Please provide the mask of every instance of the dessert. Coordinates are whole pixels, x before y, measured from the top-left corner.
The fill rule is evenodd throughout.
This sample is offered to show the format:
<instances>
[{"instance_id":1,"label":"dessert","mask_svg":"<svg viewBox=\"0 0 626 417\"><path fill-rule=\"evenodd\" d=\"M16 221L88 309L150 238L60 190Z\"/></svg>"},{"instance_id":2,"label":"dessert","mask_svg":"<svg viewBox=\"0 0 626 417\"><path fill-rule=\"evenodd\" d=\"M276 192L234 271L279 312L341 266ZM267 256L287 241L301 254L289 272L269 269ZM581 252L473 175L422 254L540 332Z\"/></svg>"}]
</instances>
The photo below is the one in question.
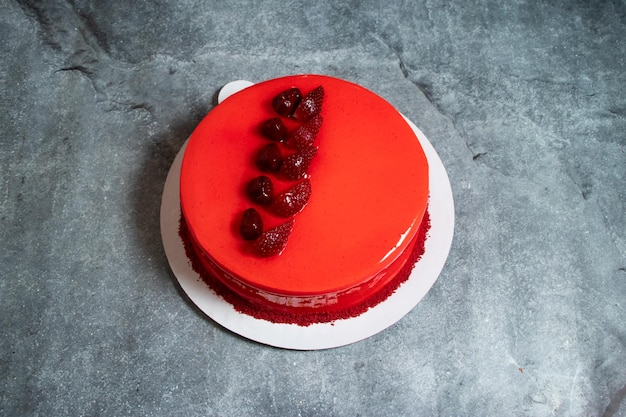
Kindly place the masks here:
<instances>
[{"instance_id":1,"label":"dessert","mask_svg":"<svg viewBox=\"0 0 626 417\"><path fill-rule=\"evenodd\" d=\"M249 87L229 97L209 112L190 137L183 158L180 181L181 233L194 268L212 289L242 312L267 320L305 325L354 316L385 299L404 281L423 252L428 225L428 162L414 132L402 116L388 102L366 89L350 82L319 75L298 75L269 80Z\"/></svg>"}]
</instances>

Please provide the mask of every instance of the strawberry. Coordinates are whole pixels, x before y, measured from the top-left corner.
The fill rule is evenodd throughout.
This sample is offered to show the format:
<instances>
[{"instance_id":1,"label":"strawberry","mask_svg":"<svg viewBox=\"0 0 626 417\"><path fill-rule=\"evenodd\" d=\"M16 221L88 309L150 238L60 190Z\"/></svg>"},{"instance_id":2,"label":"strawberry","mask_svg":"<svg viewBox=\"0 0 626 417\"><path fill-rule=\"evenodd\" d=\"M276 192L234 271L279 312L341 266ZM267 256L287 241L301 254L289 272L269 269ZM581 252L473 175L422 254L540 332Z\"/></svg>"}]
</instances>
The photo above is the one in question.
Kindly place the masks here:
<instances>
[{"instance_id":1,"label":"strawberry","mask_svg":"<svg viewBox=\"0 0 626 417\"><path fill-rule=\"evenodd\" d=\"M261 123L260 130L263 136L272 141L281 142L285 140L287 136L287 129L280 118L277 117L266 120Z\"/></svg>"},{"instance_id":2,"label":"strawberry","mask_svg":"<svg viewBox=\"0 0 626 417\"><path fill-rule=\"evenodd\" d=\"M302 98L301 91L297 88L291 88L286 90L275 96L272 102L272 106L279 115L287 117L292 115L294 111L300 102Z\"/></svg>"},{"instance_id":3,"label":"strawberry","mask_svg":"<svg viewBox=\"0 0 626 417\"><path fill-rule=\"evenodd\" d=\"M246 240L254 240L258 238L262 233L263 226L261 217L259 213L255 208L249 208L244 211L241 221L239 230L242 237Z\"/></svg>"},{"instance_id":4,"label":"strawberry","mask_svg":"<svg viewBox=\"0 0 626 417\"><path fill-rule=\"evenodd\" d=\"M288 146L296 149L300 149L304 147L312 144L315 140L322 124L322 116L318 114L314 116L309 120L298 127L293 132L289 137L287 141Z\"/></svg>"},{"instance_id":5,"label":"strawberry","mask_svg":"<svg viewBox=\"0 0 626 417\"><path fill-rule=\"evenodd\" d=\"M262 175L257 177L256 177L249 181L246 187L246 193L250 200L256 203L261 205L265 205L269 204L272 200L273 196L273 184L270 178L266 176Z\"/></svg>"},{"instance_id":6,"label":"strawberry","mask_svg":"<svg viewBox=\"0 0 626 417\"><path fill-rule=\"evenodd\" d=\"M285 248L287 244L288 238L293 228L294 220L291 219L281 224L262 233L258 239L253 242L253 247L257 254L263 257L267 257L280 254Z\"/></svg>"},{"instance_id":7,"label":"strawberry","mask_svg":"<svg viewBox=\"0 0 626 417\"><path fill-rule=\"evenodd\" d=\"M322 125L323 120L322 115L318 114L312 117L304 123L305 126L316 134L318 133Z\"/></svg>"},{"instance_id":8,"label":"strawberry","mask_svg":"<svg viewBox=\"0 0 626 417\"><path fill-rule=\"evenodd\" d=\"M324 90L322 86L318 86L313 90L303 97L300 103L294 112L294 116L300 121L304 122L310 119L316 115L320 113L324 96Z\"/></svg>"},{"instance_id":9,"label":"strawberry","mask_svg":"<svg viewBox=\"0 0 626 417\"><path fill-rule=\"evenodd\" d=\"M284 159L280 169L280 173L289 180L297 180L306 177L311 161L315 156L318 150L317 146L307 145L293 154Z\"/></svg>"},{"instance_id":10,"label":"strawberry","mask_svg":"<svg viewBox=\"0 0 626 417\"><path fill-rule=\"evenodd\" d=\"M311 184L309 179L306 179L295 185L286 191L277 196L269 207L270 211L277 216L285 218L291 217L302 210L307 203L311 194Z\"/></svg>"},{"instance_id":11,"label":"strawberry","mask_svg":"<svg viewBox=\"0 0 626 417\"><path fill-rule=\"evenodd\" d=\"M255 164L261 171L266 172L274 172L278 171L282 163L282 155L279 146L275 143L269 143L260 149L257 153L255 159Z\"/></svg>"}]
</instances>

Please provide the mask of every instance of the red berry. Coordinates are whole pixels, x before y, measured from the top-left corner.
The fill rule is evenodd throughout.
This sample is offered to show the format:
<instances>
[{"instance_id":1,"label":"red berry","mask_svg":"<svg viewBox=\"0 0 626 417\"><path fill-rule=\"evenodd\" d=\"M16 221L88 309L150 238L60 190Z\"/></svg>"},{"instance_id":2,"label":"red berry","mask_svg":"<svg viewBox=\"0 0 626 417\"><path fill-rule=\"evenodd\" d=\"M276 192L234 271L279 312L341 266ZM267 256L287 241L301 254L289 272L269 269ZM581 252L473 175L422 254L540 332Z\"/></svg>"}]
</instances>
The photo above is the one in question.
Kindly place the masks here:
<instances>
[{"instance_id":1,"label":"red berry","mask_svg":"<svg viewBox=\"0 0 626 417\"><path fill-rule=\"evenodd\" d=\"M280 118L273 118L266 120L261 124L260 131L266 138L277 142L281 142L285 140L287 136L287 129L283 123Z\"/></svg>"},{"instance_id":2,"label":"red berry","mask_svg":"<svg viewBox=\"0 0 626 417\"><path fill-rule=\"evenodd\" d=\"M274 172L278 171L282 163L282 157L280 149L276 143L269 143L262 148L258 151L255 160L255 164L261 171L266 172Z\"/></svg>"},{"instance_id":3,"label":"red berry","mask_svg":"<svg viewBox=\"0 0 626 417\"><path fill-rule=\"evenodd\" d=\"M249 198L254 202L258 204L263 205L269 204L272 200L273 196L273 185L271 179L266 176L262 175L252 179L246 186L246 193Z\"/></svg>"},{"instance_id":4,"label":"red berry","mask_svg":"<svg viewBox=\"0 0 626 417\"><path fill-rule=\"evenodd\" d=\"M279 195L278 195L270 206L270 211L277 216L286 218L294 215L302 210L307 203L311 194L311 185L310 180L306 179Z\"/></svg>"},{"instance_id":5,"label":"red berry","mask_svg":"<svg viewBox=\"0 0 626 417\"><path fill-rule=\"evenodd\" d=\"M322 115L318 114L307 120L303 125L305 126L316 134L318 133L322 125L323 120Z\"/></svg>"},{"instance_id":6,"label":"red berry","mask_svg":"<svg viewBox=\"0 0 626 417\"><path fill-rule=\"evenodd\" d=\"M267 257L280 254L285 248L287 244L288 238L293 228L294 220L290 218L290 220L280 225L266 231L262 233L260 237L253 243L253 247L257 254L264 257Z\"/></svg>"},{"instance_id":7,"label":"red berry","mask_svg":"<svg viewBox=\"0 0 626 417\"><path fill-rule=\"evenodd\" d=\"M308 145L286 158L281 166L280 171L284 177L290 180L297 180L305 177L311 162L317 152L318 148L312 145Z\"/></svg>"},{"instance_id":8,"label":"red berry","mask_svg":"<svg viewBox=\"0 0 626 417\"><path fill-rule=\"evenodd\" d=\"M304 97L296 109L294 114L297 119L304 122L310 119L316 115L320 113L324 96L324 90L322 86L318 86Z\"/></svg>"},{"instance_id":9,"label":"red berry","mask_svg":"<svg viewBox=\"0 0 626 417\"><path fill-rule=\"evenodd\" d=\"M254 240L258 238L262 233L263 226L261 217L259 213L255 208L249 208L244 211L241 221L239 230L242 237L246 240Z\"/></svg>"},{"instance_id":10,"label":"red berry","mask_svg":"<svg viewBox=\"0 0 626 417\"><path fill-rule=\"evenodd\" d=\"M275 96L272 102L272 106L279 115L287 117L292 115L294 111L300 102L302 98L301 91L297 88L291 88L286 90Z\"/></svg>"},{"instance_id":11,"label":"red berry","mask_svg":"<svg viewBox=\"0 0 626 417\"><path fill-rule=\"evenodd\" d=\"M322 116L318 114L295 129L288 139L287 143L291 148L301 149L312 144L315 140L322 124Z\"/></svg>"}]
</instances>

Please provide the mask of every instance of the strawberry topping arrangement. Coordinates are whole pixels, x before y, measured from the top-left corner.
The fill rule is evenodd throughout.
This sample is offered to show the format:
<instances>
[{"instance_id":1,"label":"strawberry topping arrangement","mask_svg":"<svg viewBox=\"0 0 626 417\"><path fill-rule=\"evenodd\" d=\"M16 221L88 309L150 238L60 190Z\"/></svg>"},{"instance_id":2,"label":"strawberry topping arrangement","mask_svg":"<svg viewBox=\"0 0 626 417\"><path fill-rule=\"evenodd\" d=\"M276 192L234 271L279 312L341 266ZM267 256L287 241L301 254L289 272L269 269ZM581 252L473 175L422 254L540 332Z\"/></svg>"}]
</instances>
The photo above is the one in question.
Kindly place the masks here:
<instances>
[{"instance_id":1,"label":"strawberry topping arrangement","mask_svg":"<svg viewBox=\"0 0 626 417\"><path fill-rule=\"evenodd\" d=\"M274 111L278 116L259 122L259 132L262 140L267 142L257 150L254 162L258 170L267 175L260 175L250 180L244 188L249 201L259 206L261 212L254 208L247 208L241 216L239 232L243 239L252 242L252 247L255 254L262 257L278 255L286 248L288 239L294 226L296 215L306 207L312 192L308 171L311 162L317 154L318 148L314 143L322 124L321 110L324 97L324 88L319 86L303 96L299 88L293 87L281 92L272 99L271 104ZM264 231L261 211L286 220L282 224ZM271 174L294 183L290 188L275 195ZM287 118L297 122L298 126L290 132L282 118Z\"/></svg>"}]
</instances>

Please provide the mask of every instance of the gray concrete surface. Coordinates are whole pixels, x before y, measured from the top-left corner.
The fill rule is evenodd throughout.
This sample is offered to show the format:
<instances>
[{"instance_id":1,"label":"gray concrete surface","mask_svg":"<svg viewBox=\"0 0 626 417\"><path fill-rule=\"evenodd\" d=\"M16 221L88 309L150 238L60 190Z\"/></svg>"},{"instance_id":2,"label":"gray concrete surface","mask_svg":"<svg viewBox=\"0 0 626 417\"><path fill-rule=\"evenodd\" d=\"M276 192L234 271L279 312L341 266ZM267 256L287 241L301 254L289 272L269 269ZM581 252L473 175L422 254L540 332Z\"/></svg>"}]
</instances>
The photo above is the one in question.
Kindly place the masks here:
<instances>
[{"instance_id":1,"label":"gray concrete surface","mask_svg":"<svg viewBox=\"0 0 626 417\"><path fill-rule=\"evenodd\" d=\"M421 0L413 2L180 1L130 2L2 0L0 4L0 333L0 416L626 416L626 4L622 1L465 1ZM362 84L388 99L426 133L448 169L456 204L456 234L448 261L434 288L415 309L394 326L366 341L333 350L304 352L275 349L242 339L209 320L181 295L164 255L159 234L159 205L164 180L175 154L200 118L213 107L219 86L234 79L262 80L290 73L325 73Z\"/></svg>"}]
</instances>

